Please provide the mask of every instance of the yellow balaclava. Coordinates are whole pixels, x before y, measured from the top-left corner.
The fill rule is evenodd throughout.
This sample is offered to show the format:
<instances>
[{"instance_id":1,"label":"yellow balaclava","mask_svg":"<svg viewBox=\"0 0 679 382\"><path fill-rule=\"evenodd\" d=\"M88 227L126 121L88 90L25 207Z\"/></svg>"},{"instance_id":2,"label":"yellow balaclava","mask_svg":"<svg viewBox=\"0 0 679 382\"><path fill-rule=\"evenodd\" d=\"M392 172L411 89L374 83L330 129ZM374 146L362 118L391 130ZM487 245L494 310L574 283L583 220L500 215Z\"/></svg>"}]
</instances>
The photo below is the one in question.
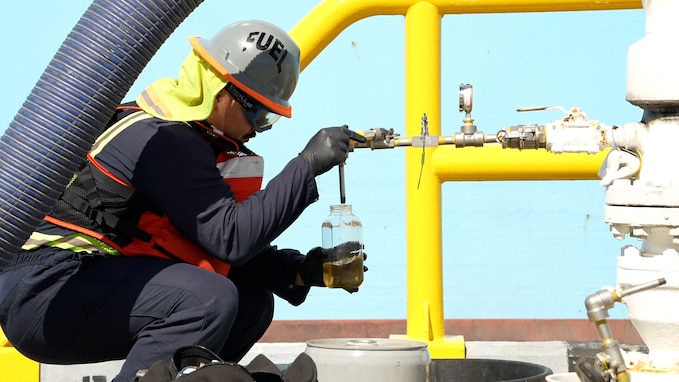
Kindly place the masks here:
<instances>
[{"instance_id":1,"label":"yellow balaclava","mask_svg":"<svg viewBox=\"0 0 679 382\"><path fill-rule=\"evenodd\" d=\"M216 95L224 88L228 81L217 74L210 68L209 64L204 61L192 50L181 66L178 79L168 78L163 78L156 81L149 86L138 96L136 100L141 109L157 118L170 121L198 121L207 120L213 109Z\"/></svg>"}]
</instances>

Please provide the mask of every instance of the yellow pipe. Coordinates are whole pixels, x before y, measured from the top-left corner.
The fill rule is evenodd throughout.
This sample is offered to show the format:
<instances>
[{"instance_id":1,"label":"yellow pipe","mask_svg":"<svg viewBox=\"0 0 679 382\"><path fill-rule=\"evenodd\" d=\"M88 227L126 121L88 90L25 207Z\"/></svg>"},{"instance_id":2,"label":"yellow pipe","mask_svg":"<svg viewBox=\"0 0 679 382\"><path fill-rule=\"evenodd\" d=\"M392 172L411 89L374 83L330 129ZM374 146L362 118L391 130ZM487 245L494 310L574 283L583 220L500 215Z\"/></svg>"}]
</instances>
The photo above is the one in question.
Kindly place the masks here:
<instances>
[{"instance_id":1,"label":"yellow pipe","mask_svg":"<svg viewBox=\"0 0 679 382\"><path fill-rule=\"evenodd\" d=\"M383 15L405 15L412 6L421 0L324 0L311 10L290 32L300 47L302 53L301 64L302 70L345 29L356 21L372 16ZM483 0L431 0L427 2L437 8L440 14L508 13L519 12L543 12L597 10L635 9L642 8L641 0Z\"/></svg>"},{"instance_id":2,"label":"yellow pipe","mask_svg":"<svg viewBox=\"0 0 679 382\"><path fill-rule=\"evenodd\" d=\"M40 363L32 360L19 353L12 345L0 328L0 380L4 381L21 382L39 382L40 378Z\"/></svg>"},{"instance_id":3,"label":"yellow pipe","mask_svg":"<svg viewBox=\"0 0 679 382\"><path fill-rule=\"evenodd\" d=\"M459 335L451 343L444 335L443 318L441 196L441 182L455 180L513 180L596 179L596 173L604 155L564 154L558 156L544 152L504 150L494 147L456 149L444 146L424 149L424 163L420 179L421 148L406 147L406 240L408 297L407 337L427 341L432 358L464 357L464 346ZM404 15L406 34L406 105L405 122L406 136L419 136L421 114L426 113L430 122L430 135L440 135L440 44L441 18L446 14L533 12L632 9L642 8L641 0L428 0L325 0L320 3L289 32L301 48L301 68L303 69L348 26L361 19L378 15Z\"/></svg>"},{"instance_id":4,"label":"yellow pipe","mask_svg":"<svg viewBox=\"0 0 679 382\"><path fill-rule=\"evenodd\" d=\"M409 147L405 151L406 222L406 251L409 255L406 262L408 319L407 324L407 334L410 338L427 342L444 336L443 322L441 218L441 185L432 173L431 158L433 148L426 149ZM405 69L407 74L405 82L406 105L405 120L405 136L418 136L421 131L423 114L428 115L430 135L440 135L441 101L441 58L440 54L441 22L442 17L437 8L430 3L421 2L412 6L407 12L405 18ZM424 166L421 168L422 155L424 155ZM418 314L426 307L426 314Z\"/></svg>"},{"instance_id":5,"label":"yellow pipe","mask_svg":"<svg viewBox=\"0 0 679 382\"><path fill-rule=\"evenodd\" d=\"M595 155L576 153L553 154L543 150L528 150L502 149L498 144L481 148L456 148L452 146L440 146L433 150L431 161L432 170L440 182L451 181L480 181L503 180L590 180L599 179L597 173L606 156L607 151Z\"/></svg>"}]
</instances>

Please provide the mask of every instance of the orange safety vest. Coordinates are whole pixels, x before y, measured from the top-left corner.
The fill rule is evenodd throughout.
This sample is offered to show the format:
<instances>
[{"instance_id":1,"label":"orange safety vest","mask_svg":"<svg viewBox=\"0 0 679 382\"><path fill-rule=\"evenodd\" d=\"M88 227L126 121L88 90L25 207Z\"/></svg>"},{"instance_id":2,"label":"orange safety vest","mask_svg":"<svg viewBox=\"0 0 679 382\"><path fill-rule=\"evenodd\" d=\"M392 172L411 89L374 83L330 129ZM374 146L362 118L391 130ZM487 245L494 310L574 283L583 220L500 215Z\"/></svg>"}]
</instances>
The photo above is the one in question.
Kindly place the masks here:
<instances>
[{"instance_id":1,"label":"orange safety vest","mask_svg":"<svg viewBox=\"0 0 679 382\"><path fill-rule=\"evenodd\" d=\"M138 111L113 124L95 143L87 156L88 160L75 180L65 191L60 200L63 212L64 201L72 209L86 215L90 224L78 224L79 219L72 219L65 220L63 216L72 216L73 211L69 214L55 214L45 217L45 220L59 226L90 236L107 244L125 256L151 256L181 261L222 274L227 276L230 265L208 253L176 229L166 216L150 203L139 203L139 200L147 201L132 185L116 177L97 162L96 156L111 139L121 131L139 121L152 117L142 111ZM252 152L245 153L241 151L236 143L232 142L237 150L222 151L217 154L216 165L225 181L231 188L238 203L242 201L261 188L263 176L263 159ZM138 216L138 221L129 221L107 210L105 201L96 189L102 189L115 194L127 201L129 205L125 212L125 216ZM80 192L68 189L72 187L81 187ZM196 123L201 128L210 131L206 126ZM89 195L86 199L78 196L82 194ZM91 200L94 193L97 200Z\"/></svg>"}]
</instances>

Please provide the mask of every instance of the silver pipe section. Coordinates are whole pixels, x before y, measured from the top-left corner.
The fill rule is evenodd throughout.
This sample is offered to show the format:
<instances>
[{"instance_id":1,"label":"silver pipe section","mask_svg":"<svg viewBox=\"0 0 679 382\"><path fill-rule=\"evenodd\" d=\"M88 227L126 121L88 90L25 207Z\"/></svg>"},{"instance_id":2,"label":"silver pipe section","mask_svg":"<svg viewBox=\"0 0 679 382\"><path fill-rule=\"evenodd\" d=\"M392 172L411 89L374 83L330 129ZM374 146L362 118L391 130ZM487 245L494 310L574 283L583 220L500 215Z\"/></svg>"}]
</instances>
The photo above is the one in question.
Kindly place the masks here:
<instances>
[{"instance_id":1,"label":"silver pipe section","mask_svg":"<svg viewBox=\"0 0 679 382\"><path fill-rule=\"evenodd\" d=\"M89 149L143 69L164 42L182 21L200 4L203 0L94 0L62 44L6 131L0 139L0 245L0 270L10 262L30 235L49 211L83 161Z\"/></svg>"}]
</instances>

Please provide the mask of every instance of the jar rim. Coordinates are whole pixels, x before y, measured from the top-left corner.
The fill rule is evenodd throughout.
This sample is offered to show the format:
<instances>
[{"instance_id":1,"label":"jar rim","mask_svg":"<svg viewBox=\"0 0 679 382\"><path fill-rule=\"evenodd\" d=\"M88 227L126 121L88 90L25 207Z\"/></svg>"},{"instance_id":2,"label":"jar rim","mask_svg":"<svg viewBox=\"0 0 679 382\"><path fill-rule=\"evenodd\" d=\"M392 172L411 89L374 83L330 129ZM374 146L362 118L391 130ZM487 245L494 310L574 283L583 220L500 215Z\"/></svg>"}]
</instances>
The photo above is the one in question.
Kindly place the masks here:
<instances>
[{"instance_id":1,"label":"jar rim","mask_svg":"<svg viewBox=\"0 0 679 382\"><path fill-rule=\"evenodd\" d=\"M351 210L352 206L351 204L346 204L346 203L344 204L340 204L330 205L330 209L333 210Z\"/></svg>"}]
</instances>

